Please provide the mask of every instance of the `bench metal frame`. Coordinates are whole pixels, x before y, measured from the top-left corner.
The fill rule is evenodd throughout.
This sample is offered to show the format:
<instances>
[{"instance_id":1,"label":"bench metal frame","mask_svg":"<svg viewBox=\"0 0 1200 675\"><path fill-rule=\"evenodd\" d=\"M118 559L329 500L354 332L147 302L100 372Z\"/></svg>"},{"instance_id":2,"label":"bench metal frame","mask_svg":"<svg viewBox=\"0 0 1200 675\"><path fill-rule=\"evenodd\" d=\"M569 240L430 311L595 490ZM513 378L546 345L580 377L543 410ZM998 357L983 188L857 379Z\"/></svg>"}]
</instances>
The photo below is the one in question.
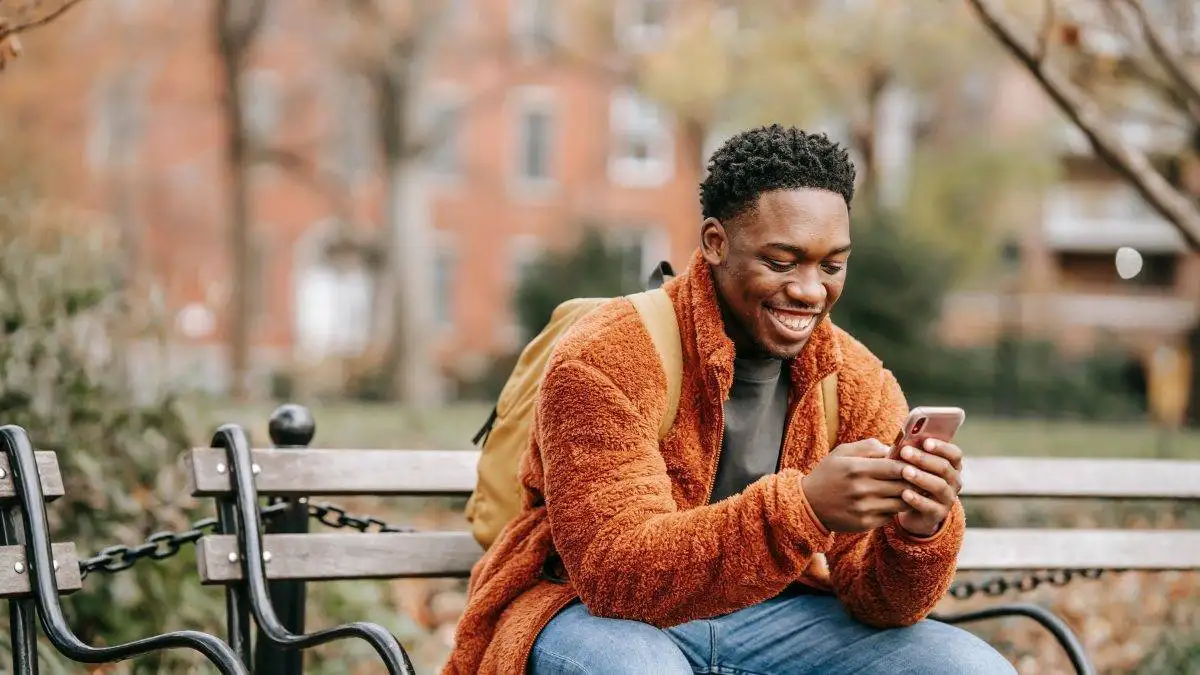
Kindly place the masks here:
<instances>
[{"instance_id":1,"label":"bench metal frame","mask_svg":"<svg viewBox=\"0 0 1200 675\"><path fill-rule=\"evenodd\" d=\"M47 522L44 487L57 486L57 495L62 496L62 480L52 453L36 453L25 430L14 425L0 426L0 444L7 459L13 493L0 514L4 544L18 548L23 558L0 571L9 581L0 583L7 590L2 594L9 599L14 673L18 675L36 675L38 668L36 641L38 616L49 641L58 651L73 661L92 664L115 662L166 649L187 648L199 652L224 675L246 675L248 671L227 644L215 636L192 630L176 631L109 647L94 647L86 644L74 634L64 617L59 597L60 592L80 589L80 571L73 545L52 545ZM10 590L12 578L8 576L10 568L25 580L24 590Z\"/></svg>"},{"instance_id":2,"label":"bench metal frame","mask_svg":"<svg viewBox=\"0 0 1200 675\"><path fill-rule=\"evenodd\" d=\"M222 533L235 535L239 551L230 553L228 559L238 558L243 578L226 586L228 615L231 641L241 657L248 662L249 652L247 606L259 629L259 637L275 648L287 650L303 650L343 638L358 637L368 642L380 657L391 675L414 675L415 671L407 654L394 636L384 627L370 622L356 622L310 633L299 634L291 631L280 620L269 594L258 493L253 479L256 473L249 443L243 428L230 424L219 428L213 437L212 447L225 451L231 483L236 487L231 496L221 501L219 515Z\"/></svg>"},{"instance_id":3,"label":"bench metal frame","mask_svg":"<svg viewBox=\"0 0 1200 675\"><path fill-rule=\"evenodd\" d=\"M304 449L313 432L311 413L299 406L284 406L291 411L283 420L278 410L271 424L273 440L280 446L280 436L290 434L290 449L239 449L243 462L259 471L231 476L225 464L235 461L222 449L198 448L189 451L187 462L193 495L221 499L267 496L303 505L308 495L467 496L474 488L479 452L426 450L328 450ZM482 553L469 532L439 532L362 534L322 533L277 530L263 537L242 530L203 537L198 544L197 563L203 584L245 584L247 565L231 562L231 554L253 548L270 552L271 562L264 571L250 570L251 575L302 589L305 581L344 579L423 577L466 577ZM958 560L958 570L1070 570L1089 569L1200 570L1200 531L968 528ZM1200 499L1200 461L969 458L964 469L964 498L997 498ZM929 618L955 624L1019 615L1036 621L1057 638L1078 673L1089 675L1095 672L1079 639L1065 622L1043 607L1017 602L959 614L934 614ZM263 671L272 675L300 675L302 665ZM271 593L277 604L289 598Z\"/></svg>"}]
</instances>

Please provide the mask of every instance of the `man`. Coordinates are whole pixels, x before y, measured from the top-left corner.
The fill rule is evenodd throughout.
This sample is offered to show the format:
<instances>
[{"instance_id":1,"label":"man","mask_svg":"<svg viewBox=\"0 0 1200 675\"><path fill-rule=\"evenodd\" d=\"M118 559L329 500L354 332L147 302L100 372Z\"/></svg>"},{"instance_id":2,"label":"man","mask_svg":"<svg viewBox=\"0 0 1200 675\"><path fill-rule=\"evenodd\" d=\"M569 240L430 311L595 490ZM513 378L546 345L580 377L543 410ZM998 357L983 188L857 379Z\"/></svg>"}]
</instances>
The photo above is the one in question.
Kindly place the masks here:
<instances>
[{"instance_id":1,"label":"man","mask_svg":"<svg viewBox=\"0 0 1200 675\"><path fill-rule=\"evenodd\" d=\"M903 460L888 459L886 443L895 439L908 410L897 381L865 347L831 324L827 316L843 290L850 254L849 206L856 172L846 152L826 137L776 125L739 134L714 153L701 189L701 244L686 273L666 284L680 325L684 370L679 409L671 432L660 444L657 424L667 404L665 375L651 340L629 300L617 299L596 310L564 336L545 371L532 431L531 450L522 467L525 507L475 568L447 673L619 674L738 673L1013 673L1012 667L985 643L964 631L924 619L948 588L963 535L959 447L940 443L905 450ZM838 447L829 449L817 383L836 370L839 404Z\"/></svg>"}]
</instances>

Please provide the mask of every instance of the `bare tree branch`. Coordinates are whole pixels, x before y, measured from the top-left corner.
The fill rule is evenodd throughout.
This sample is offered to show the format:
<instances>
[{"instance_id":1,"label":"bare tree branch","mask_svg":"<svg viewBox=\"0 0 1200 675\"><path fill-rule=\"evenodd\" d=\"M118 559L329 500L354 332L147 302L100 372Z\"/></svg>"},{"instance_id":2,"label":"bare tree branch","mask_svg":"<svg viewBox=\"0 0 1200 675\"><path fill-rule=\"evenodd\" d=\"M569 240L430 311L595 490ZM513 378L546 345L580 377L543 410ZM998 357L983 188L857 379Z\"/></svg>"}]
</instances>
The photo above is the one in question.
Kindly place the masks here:
<instances>
[{"instance_id":1,"label":"bare tree branch","mask_svg":"<svg viewBox=\"0 0 1200 675\"><path fill-rule=\"evenodd\" d=\"M54 10L39 18L21 23L14 23L4 26L0 20L0 42L10 35L15 35L46 25L57 19L83 0L66 0L63 4Z\"/></svg>"},{"instance_id":2,"label":"bare tree branch","mask_svg":"<svg viewBox=\"0 0 1200 675\"><path fill-rule=\"evenodd\" d=\"M1180 58L1167 43L1162 33L1150 18L1140 0L1122 0L1134 13L1148 47L1158 62L1188 99L1193 110L1200 105L1200 85L1182 64ZM1116 0L1105 0L1110 4Z\"/></svg>"},{"instance_id":3,"label":"bare tree branch","mask_svg":"<svg viewBox=\"0 0 1200 675\"><path fill-rule=\"evenodd\" d=\"M1192 249L1200 250L1200 212L1194 203L1179 192L1154 168L1144 154L1132 148L1117 135L1094 102L1064 76L1037 59L1029 39L1018 34L1019 30L1010 18L990 0L968 0L986 29L1030 72L1060 109L1089 139L1095 151L1114 169L1124 176L1153 208L1176 227Z\"/></svg>"}]
</instances>

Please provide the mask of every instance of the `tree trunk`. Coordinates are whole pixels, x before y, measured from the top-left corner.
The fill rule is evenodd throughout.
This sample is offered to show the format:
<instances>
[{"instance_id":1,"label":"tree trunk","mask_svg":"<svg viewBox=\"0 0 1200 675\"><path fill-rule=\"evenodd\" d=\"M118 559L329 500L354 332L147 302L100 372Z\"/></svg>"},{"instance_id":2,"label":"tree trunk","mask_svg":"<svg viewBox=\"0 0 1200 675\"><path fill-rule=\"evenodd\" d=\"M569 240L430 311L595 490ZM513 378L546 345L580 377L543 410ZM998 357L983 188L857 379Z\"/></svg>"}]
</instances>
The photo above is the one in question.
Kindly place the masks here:
<instances>
[{"instance_id":1,"label":"tree trunk","mask_svg":"<svg viewBox=\"0 0 1200 675\"><path fill-rule=\"evenodd\" d=\"M222 61L225 90L224 109L226 132L226 157L231 189L229 242L231 259L233 263L233 281L229 301L229 329L231 393L236 400L243 401L249 397L249 376L248 367L252 300L256 292L256 284L251 273L250 218L246 136L244 125L241 87L241 67L239 55L229 54Z\"/></svg>"},{"instance_id":2,"label":"tree trunk","mask_svg":"<svg viewBox=\"0 0 1200 675\"><path fill-rule=\"evenodd\" d=\"M379 136L385 161L386 186L383 231L384 267L378 283L375 303L377 311L388 319L379 323L387 331L380 336L383 347L381 374L385 378L389 395L414 408L432 407L441 402L440 378L430 350L435 331L432 308L435 301L432 274L435 251L431 235L432 226L427 193L419 160L406 144L416 124L416 78L412 70L413 62L389 64L375 74L379 111Z\"/></svg>"}]
</instances>

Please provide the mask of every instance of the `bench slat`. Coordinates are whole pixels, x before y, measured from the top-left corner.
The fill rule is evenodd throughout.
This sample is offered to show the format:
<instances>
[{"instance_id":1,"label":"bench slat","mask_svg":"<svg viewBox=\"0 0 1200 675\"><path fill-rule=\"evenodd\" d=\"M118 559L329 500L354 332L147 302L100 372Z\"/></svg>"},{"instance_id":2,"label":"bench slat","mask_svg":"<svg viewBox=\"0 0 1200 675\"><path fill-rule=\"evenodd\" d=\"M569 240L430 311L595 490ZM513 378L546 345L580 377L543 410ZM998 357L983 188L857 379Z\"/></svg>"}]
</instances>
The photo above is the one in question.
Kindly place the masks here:
<instances>
[{"instance_id":1,"label":"bench slat","mask_svg":"<svg viewBox=\"0 0 1200 675\"><path fill-rule=\"evenodd\" d=\"M62 478L57 460L56 452L51 451L36 451L35 456L42 488L47 502L62 496L64 492ZM12 472L7 454L0 453L0 469L3 473L0 479L0 500L8 501L16 497Z\"/></svg>"},{"instance_id":2,"label":"bench slat","mask_svg":"<svg viewBox=\"0 0 1200 675\"><path fill-rule=\"evenodd\" d=\"M1015 497L1127 498L1200 499L1200 462L1194 461L1111 459L967 457L963 466L963 496Z\"/></svg>"},{"instance_id":3,"label":"bench slat","mask_svg":"<svg viewBox=\"0 0 1200 675\"><path fill-rule=\"evenodd\" d=\"M1005 529L968 528L959 557L959 568L978 570L1065 569L1102 568L1156 570L1181 569L1200 570L1200 530L1119 530Z\"/></svg>"},{"instance_id":4,"label":"bench slat","mask_svg":"<svg viewBox=\"0 0 1200 675\"><path fill-rule=\"evenodd\" d=\"M16 545L0 546L0 598L10 598L30 595L29 575L24 547ZM60 593L65 594L79 590L82 586L79 564L74 543L52 543L52 551L54 558L59 564L55 576ZM15 570L15 566L18 562L26 566L25 571L18 574Z\"/></svg>"},{"instance_id":5,"label":"bench slat","mask_svg":"<svg viewBox=\"0 0 1200 675\"><path fill-rule=\"evenodd\" d=\"M254 461L263 469L255 480L263 495L464 495L474 490L479 453L475 451L414 450L254 450ZM1108 459L978 457L964 461L964 497L1019 497L1200 499L1200 461ZM201 448L190 451L187 462L194 496L218 496L230 493L229 475L216 470L227 461L223 450Z\"/></svg>"},{"instance_id":6,"label":"bench slat","mask_svg":"<svg viewBox=\"0 0 1200 675\"><path fill-rule=\"evenodd\" d=\"M958 570L1006 570L1106 568L1156 570L1169 569L1200 569L1200 532L1183 530L1093 530L968 528L958 563ZM270 579L322 580L405 577L410 576L466 576L483 552L467 532L432 532L425 533L266 535L264 549L272 554L266 570ZM241 579L241 564L230 562L229 555L237 551L236 539L230 535L211 535L199 541L198 565L202 582L212 584L227 583Z\"/></svg>"},{"instance_id":7,"label":"bench slat","mask_svg":"<svg viewBox=\"0 0 1200 675\"><path fill-rule=\"evenodd\" d=\"M304 495L454 495L470 493L474 489L479 452L472 451L420 450L284 450L254 449L253 460L262 470L255 478L259 494L277 496ZM225 450L198 447L190 451L186 461L193 496L204 497L230 494L230 477L228 471L219 472L218 467L227 463Z\"/></svg>"},{"instance_id":8,"label":"bench slat","mask_svg":"<svg viewBox=\"0 0 1200 675\"><path fill-rule=\"evenodd\" d=\"M482 550L468 532L429 532L425 533L390 533L370 534L338 533L265 535L264 550L272 555L266 567L269 579L323 580L413 577L445 577L468 576L471 566L482 556ZM238 551L235 537L231 535L209 535L198 541L197 564L202 583L226 583L242 579L241 562L230 562L230 554Z\"/></svg>"}]
</instances>

